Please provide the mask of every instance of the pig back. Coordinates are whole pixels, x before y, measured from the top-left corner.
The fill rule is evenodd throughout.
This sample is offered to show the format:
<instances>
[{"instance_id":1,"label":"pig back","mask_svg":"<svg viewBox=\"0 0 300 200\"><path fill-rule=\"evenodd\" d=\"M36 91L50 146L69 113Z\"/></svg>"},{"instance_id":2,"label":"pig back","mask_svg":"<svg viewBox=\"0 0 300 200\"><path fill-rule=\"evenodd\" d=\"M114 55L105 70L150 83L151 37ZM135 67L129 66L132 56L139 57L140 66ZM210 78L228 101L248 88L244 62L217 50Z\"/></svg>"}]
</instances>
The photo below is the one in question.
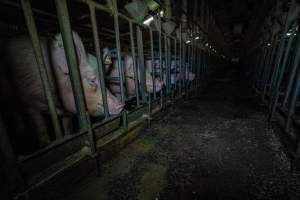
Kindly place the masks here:
<instances>
[{"instance_id":1,"label":"pig back","mask_svg":"<svg viewBox=\"0 0 300 200\"><path fill-rule=\"evenodd\" d=\"M24 106L31 107L38 109L43 111L48 109L47 102L44 91L43 86L35 56L30 38L27 36L18 36L8 41L6 45L7 48L5 52L5 62L7 65L8 71L12 81L13 87L16 95ZM55 94L55 89L53 77L50 67L48 46L45 39L41 39L40 41L44 63L48 73L48 77L52 93ZM55 99L56 103L58 103L56 97Z\"/></svg>"}]
</instances>

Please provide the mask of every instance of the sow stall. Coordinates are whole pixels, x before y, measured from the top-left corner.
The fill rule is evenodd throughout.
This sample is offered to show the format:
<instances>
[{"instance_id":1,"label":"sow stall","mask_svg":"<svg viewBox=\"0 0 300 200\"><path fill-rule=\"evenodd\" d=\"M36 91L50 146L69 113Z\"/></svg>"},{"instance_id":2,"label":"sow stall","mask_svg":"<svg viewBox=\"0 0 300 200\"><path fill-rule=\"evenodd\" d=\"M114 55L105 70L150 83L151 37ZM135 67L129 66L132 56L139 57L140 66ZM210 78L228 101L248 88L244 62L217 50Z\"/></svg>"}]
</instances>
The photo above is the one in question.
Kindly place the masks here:
<instances>
[{"instance_id":1,"label":"sow stall","mask_svg":"<svg viewBox=\"0 0 300 200\"><path fill-rule=\"evenodd\" d=\"M100 1L88 0L58 0L45 2L30 0L11 1L1 0L1 42L16 35L29 35L48 107L48 112L42 114L46 122L49 141L46 145L40 143L37 131L27 127L17 128L19 125L12 113L22 114L9 95L1 99L0 139L1 143L1 153L4 159L2 173L7 180L7 190L17 198L28 195L37 188L56 178L59 174L66 173L72 169L81 170L82 174L87 173L90 168L97 168L101 161L106 159L136 137L139 132L144 128L151 125L151 120L160 112L170 105L195 92L202 86L210 73L215 70L216 63L225 58L216 54L216 50L212 48L208 35L209 25L212 18L206 1L201 1L201 24L196 26L198 31L187 31L186 25L180 23L176 25L176 34L167 32L161 25L166 21L159 13L164 10L160 3L152 14L155 26L149 26L124 12L124 2L113 0ZM66 112L62 112L57 108L56 101L59 95L52 88L56 83L51 77L43 56L41 38L51 38L59 32L61 33L76 109L75 115ZM83 42L86 51L95 55L97 66L96 72L99 79L98 85L101 89L102 103L104 111L101 116L93 117L88 113L86 100L75 47L73 31L77 32ZM119 100L125 108L118 114L114 115L109 114L107 94L108 83L112 81L117 82L120 89ZM124 72L122 56L124 52L132 57L135 88L135 97L131 99L126 98L126 77ZM111 59L115 59L119 77L108 77L105 71L105 64L102 51L106 47L112 51ZM145 65L146 61L151 61L151 74L153 86L153 92L148 92L146 86L148 70ZM165 86L157 92L155 84L157 78L161 82L165 81ZM196 76L192 80L187 77L190 72ZM181 79L175 80L179 74L184 74ZM79 167L83 163L88 163L85 168ZM156 69L154 65L156 60L158 64Z\"/></svg>"}]
</instances>

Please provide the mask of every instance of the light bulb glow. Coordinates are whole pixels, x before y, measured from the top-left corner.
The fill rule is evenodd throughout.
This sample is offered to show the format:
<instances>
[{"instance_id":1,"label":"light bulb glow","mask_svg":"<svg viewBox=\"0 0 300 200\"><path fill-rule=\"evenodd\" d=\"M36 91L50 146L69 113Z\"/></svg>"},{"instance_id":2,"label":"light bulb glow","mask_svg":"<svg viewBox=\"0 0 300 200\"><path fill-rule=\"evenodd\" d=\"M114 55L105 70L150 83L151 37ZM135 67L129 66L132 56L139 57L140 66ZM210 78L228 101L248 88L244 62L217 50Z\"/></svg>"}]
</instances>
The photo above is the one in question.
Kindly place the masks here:
<instances>
[{"instance_id":1,"label":"light bulb glow","mask_svg":"<svg viewBox=\"0 0 300 200\"><path fill-rule=\"evenodd\" d=\"M150 17L144 20L143 23L145 25L149 26L154 19L153 16L150 16Z\"/></svg>"}]
</instances>

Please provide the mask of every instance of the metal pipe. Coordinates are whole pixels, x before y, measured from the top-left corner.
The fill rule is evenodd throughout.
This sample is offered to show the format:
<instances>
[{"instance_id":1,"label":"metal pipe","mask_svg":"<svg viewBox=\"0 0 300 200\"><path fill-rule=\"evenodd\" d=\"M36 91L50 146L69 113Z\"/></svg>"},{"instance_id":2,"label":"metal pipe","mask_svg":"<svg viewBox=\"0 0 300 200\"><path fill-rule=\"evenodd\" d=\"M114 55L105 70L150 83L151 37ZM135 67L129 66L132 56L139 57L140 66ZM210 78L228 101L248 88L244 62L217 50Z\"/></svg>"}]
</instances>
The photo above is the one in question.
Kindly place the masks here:
<instances>
[{"instance_id":1,"label":"metal pipe","mask_svg":"<svg viewBox=\"0 0 300 200\"><path fill-rule=\"evenodd\" d=\"M69 17L66 0L55 0L55 2L58 18L60 28L62 36L64 48L65 49L68 66L69 68L72 87L74 93L74 97L77 109L77 111L79 119L79 126L84 129L87 128L86 109L86 105L83 93L83 89L81 83L81 79L77 61L77 56L75 50L73 39Z\"/></svg>"},{"instance_id":2,"label":"metal pipe","mask_svg":"<svg viewBox=\"0 0 300 200\"><path fill-rule=\"evenodd\" d=\"M115 34L116 45L117 53L117 64L119 75L120 81L121 99L122 104L125 104L125 97L124 78L124 73L123 68L121 62L121 51L120 44L119 25L118 12L117 5L117 1L115 0L110 0L112 1L113 9L114 24ZM122 113L123 128L128 129L127 112L124 110Z\"/></svg>"},{"instance_id":3,"label":"metal pipe","mask_svg":"<svg viewBox=\"0 0 300 200\"><path fill-rule=\"evenodd\" d=\"M299 98L300 88L300 74L298 69L298 73L296 77L295 89L292 95L291 101L288 111L287 119L285 129L287 131L289 131L291 123L292 117L294 115L297 102L298 98Z\"/></svg>"},{"instance_id":4,"label":"metal pipe","mask_svg":"<svg viewBox=\"0 0 300 200\"><path fill-rule=\"evenodd\" d=\"M43 58L41 46L36 27L32 11L31 6L30 0L22 0L21 2L23 11L24 13L26 24L28 28L29 34L31 39L34 52L37 63L37 65L45 94L49 108L51 119L53 125L56 138L56 139L60 139L63 137L62 132L60 125L54 100L54 96L51 91L52 91L48 74L50 73L47 68L45 64L45 62ZM39 141L42 142L44 141Z\"/></svg>"},{"instance_id":5,"label":"metal pipe","mask_svg":"<svg viewBox=\"0 0 300 200\"><path fill-rule=\"evenodd\" d=\"M153 38L153 34L152 30L149 30L150 37L150 41L151 61L152 76L153 90L153 96L155 101L156 99L156 83L155 85L156 80L155 75L154 60L154 49ZM151 95L150 93L149 95Z\"/></svg>"},{"instance_id":6,"label":"metal pipe","mask_svg":"<svg viewBox=\"0 0 300 200\"><path fill-rule=\"evenodd\" d=\"M142 100L143 103L147 102L146 101L146 86L144 62L144 58L143 43L143 37L141 28L138 26L136 27L137 37L138 55L138 62L140 83L140 88Z\"/></svg>"},{"instance_id":7,"label":"metal pipe","mask_svg":"<svg viewBox=\"0 0 300 200\"><path fill-rule=\"evenodd\" d=\"M130 20L129 24L130 34L131 50L131 52L133 60L134 74L135 87L137 106L141 106L140 105L139 90L138 73L136 61L135 47L133 31L133 24Z\"/></svg>"},{"instance_id":8,"label":"metal pipe","mask_svg":"<svg viewBox=\"0 0 300 200\"><path fill-rule=\"evenodd\" d=\"M182 66L183 58L182 60L183 55L182 38L182 25L180 24L180 34L179 49L179 56L180 62L179 71L180 77L182 74ZM181 97L182 94L182 81L180 78L179 83L179 93Z\"/></svg>"},{"instance_id":9,"label":"metal pipe","mask_svg":"<svg viewBox=\"0 0 300 200\"><path fill-rule=\"evenodd\" d=\"M280 73L279 71L278 81L274 84L276 84L275 89L275 97L274 102L271 113L270 119L273 119L275 112L276 111L279 98L280 94L280 87L283 77L287 63L288 57L290 52L289 52L292 45L292 43L295 31L293 31L291 36L288 42L288 43L284 57L283 62L280 68L281 68Z\"/></svg>"},{"instance_id":10,"label":"metal pipe","mask_svg":"<svg viewBox=\"0 0 300 200\"><path fill-rule=\"evenodd\" d=\"M298 31L296 45L297 45L296 50L296 54L292 64L291 73L290 72L288 87L287 87L285 96L283 102L283 106L286 107L287 102L288 104L288 99L290 96L291 91L294 83L294 81L296 74L300 61L300 36Z\"/></svg>"},{"instance_id":11,"label":"metal pipe","mask_svg":"<svg viewBox=\"0 0 300 200\"><path fill-rule=\"evenodd\" d=\"M163 77L162 62L162 29L161 31L162 27L160 25L159 34L159 67L160 81L163 82ZM160 93L160 107L163 108L164 97L164 93L163 88ZM159 17L159 22L160 20L159 24L161 24L161 20Z\"/></svg>"},{"instance_id":12,"label":"metal pipe","mask_svg":"<svg viewBox=\"0 0 300 200\"><path fill-rule=\"evenodd\" d=\"M104 110L105 118L108 118L109 116L108 106L107 99L106 89L105 84L104 74L103 69L101 55L100 44L98 36L98 29L95 11L95 7L91 4L89 4L90 14L91 19L92 27L94 42L95 49L97 61L97 69L98 69L101 91L102 98Z\"/></svg>"},{"instance_id":13,"label":"metal pipe","mask_svg":"<svg viewBox=\"0 0 300 200\"><path fill-rule=\"evenodd\" d=\"M165 34L164 39L164 45L165 57L164 61L165 59L165 69L166 67L165 71L166 85L167 89L167 93L168 95L170 91L169 78L169 69L168 56L168 52L167 41L167 37Z\"/></svg>"},{"instance_id":14,"label":"metal pipe","mask_svg":"<svg viewBox=\"0 0 300 200\"><path fill-rule=\"evenodd\" d=\"M174 71L175 69L174 74L174 89L176 93L177 89L177 40L175 37L174 42Z\"/></svg>"}]
</instances>

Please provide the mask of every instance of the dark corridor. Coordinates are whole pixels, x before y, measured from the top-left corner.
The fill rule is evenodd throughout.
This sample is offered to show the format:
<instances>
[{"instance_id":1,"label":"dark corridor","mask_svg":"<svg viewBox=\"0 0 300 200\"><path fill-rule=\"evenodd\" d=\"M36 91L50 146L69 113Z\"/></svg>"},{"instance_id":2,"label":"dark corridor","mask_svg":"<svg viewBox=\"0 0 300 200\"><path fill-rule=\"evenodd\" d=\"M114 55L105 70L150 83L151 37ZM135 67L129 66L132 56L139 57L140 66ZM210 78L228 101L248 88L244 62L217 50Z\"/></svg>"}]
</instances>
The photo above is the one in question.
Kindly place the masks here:
<instances>
[{"instance_id":1,"label":"dark corridor","mask_svg":"<svg viewBox=\"0 0 300 200\"><path fill-rule=\"evenodd\" d=\"M76 200L85 199L85 200L104 199L118 200L125 199L150 199L154 200L175 199L183 200L188 199L214 199L231 200L246 199L295 200L300 198L300 173L291 171L290 159L286 155L285 150L273 128L268 128L266 111L258 105L255 97L248 91L244 89L237 68L218 73L200 94L191 94L181 102L173 105L154 121L151 128L142 132L140 136L117 155L101 167L101 178L91 177L72 185L60 199Z\"/></svg>"}]
</instances>

